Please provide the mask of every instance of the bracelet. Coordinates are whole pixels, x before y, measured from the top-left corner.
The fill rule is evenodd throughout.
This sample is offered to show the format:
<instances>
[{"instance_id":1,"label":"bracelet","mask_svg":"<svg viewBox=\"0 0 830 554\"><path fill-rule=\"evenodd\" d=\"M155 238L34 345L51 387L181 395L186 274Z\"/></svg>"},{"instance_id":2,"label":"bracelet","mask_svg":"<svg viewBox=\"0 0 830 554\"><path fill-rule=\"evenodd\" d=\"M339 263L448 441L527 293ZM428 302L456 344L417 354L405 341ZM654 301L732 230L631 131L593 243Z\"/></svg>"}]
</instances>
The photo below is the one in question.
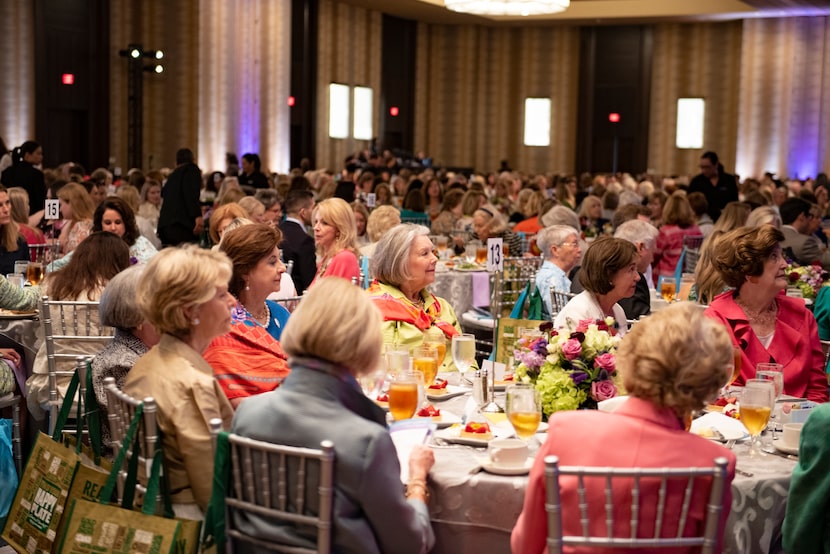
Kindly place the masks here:
<instances>
[{"instance_id":1,"label":"bracelet","mask_svg":"<svg viewBox=\"0 0 830 554\"><path fill-rule=\"evenodd\" d=\"M405 497L408 498L411 494L411 489L416 488L420 488L423 492L426 501L428 501L430 497L430 494L425 481L423 480L410 480L407 484L405 488Z\"/></svg>"}]
</instances>

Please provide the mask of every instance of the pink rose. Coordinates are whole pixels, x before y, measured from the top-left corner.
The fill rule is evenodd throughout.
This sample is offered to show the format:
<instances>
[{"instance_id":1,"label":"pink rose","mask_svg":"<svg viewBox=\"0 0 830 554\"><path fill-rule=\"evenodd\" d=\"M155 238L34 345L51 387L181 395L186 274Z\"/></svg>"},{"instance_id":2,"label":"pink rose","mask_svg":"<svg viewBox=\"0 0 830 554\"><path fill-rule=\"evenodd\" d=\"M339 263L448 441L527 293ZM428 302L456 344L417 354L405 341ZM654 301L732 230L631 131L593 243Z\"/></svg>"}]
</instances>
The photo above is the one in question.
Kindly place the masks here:
<instances>
[{"instance_id":1,"label":"pink rose","mask_svg":"<svg viewBox=\"0 0 830 554\"><path fill-rule=\"evenodd\" d=\"M576 339L568 339L562 346L562 350L563 354L567 360L573 360L577 358L581 355L581 343Z\"/></svg>"},{"instance_id":2,"label":"pink rose","mask_svg":"<svg viewBox=\"0 0 830 554\"><path fill-rule=\"evenodd\" d=\"M610 373L615 371L615 355L610 353L606 353L596 356L594 361L597 368L606 370Z\"/></svg>"},{"instance_id":3,"label":"pink rose","mask_svg":"<svg viewBox=\"0 0 830 554\"><path fill-rule=\"evenodd\" d=\"M593 382L591 386L591 397L598 402L604 400L612 398L617 395L617 390L612 381L608 380Z\"/></svg>"},{"instance_id":4,"label":"pink rose","mask_svg":"<svg viewBox=\"0 0 830 554\"><path fill-rule=\"evenodd\" d=\"M585 319L587 320L580 320L575 330L577 332L585 333L588 330L589 326L595 323L595 320Z\"/></svg>"}]
</instances>

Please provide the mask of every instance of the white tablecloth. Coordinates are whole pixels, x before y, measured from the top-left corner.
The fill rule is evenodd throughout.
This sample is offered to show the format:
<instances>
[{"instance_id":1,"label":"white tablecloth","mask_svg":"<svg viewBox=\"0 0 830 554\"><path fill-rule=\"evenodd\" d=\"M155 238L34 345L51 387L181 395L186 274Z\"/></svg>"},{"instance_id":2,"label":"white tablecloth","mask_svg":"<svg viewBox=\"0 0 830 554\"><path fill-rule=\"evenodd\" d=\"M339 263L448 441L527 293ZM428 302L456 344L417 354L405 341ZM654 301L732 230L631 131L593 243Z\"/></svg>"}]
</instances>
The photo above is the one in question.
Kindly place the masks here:
<instances>
[{"instance_id":1,"label":"white tablecloth","mask_svg":"<svg viewBox=\"0 0 830 554\"><path fill-rule=\"evenodd\" d=\"M470 473L479 465L478 460L486 456L486 450L463 446L443 447L435 448L436 463L429 475L432 496L430 512L437 543L432 553L509 553L510 534L521 511L528 476L509 477L493 475L484 472ZM795 466L795 461L771 455L761 461L753 461L739 451L737 468L753 473L752 477L737 474L732 484L733 501L724 539L724 554L763 554L780 552L780 536L785 510L791 472ZM458 397L434 405L462 416L467 397ZM497 395L497 399L503 406L503 395Z\"/></svg>"}]
</instances>

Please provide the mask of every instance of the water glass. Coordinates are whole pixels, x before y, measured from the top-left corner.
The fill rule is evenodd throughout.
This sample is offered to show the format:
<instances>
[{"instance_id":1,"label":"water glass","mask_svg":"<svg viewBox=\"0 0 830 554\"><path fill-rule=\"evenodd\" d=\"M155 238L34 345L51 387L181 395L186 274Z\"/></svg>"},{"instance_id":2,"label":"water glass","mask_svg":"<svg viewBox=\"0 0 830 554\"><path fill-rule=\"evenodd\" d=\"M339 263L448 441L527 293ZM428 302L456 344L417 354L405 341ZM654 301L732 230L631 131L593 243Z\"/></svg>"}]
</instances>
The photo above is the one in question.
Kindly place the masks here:
<instances>
[{"instance_id":1,"label":"water glass","mask_svg":"<svg viewBox=\"0 0 830 554\"><path fill-rule=\"evenodd\" d=\"M471 334L463 334L453 336L452 341L451 352L453 360L458 371L462 373L466 372L475 362L475 337Z\"/></svg>"},{"instance_id":2,"label":"water glass","mask_svg":"<svg viewBox=\"0 0 830 554\"><path fill-rule=\"evenodd\" d=\"M24 287L25 283L25 279L23 274L11 273L6 275L7 280L12 286L16 286L22 288Z\"/></svg>"}]
</instances>

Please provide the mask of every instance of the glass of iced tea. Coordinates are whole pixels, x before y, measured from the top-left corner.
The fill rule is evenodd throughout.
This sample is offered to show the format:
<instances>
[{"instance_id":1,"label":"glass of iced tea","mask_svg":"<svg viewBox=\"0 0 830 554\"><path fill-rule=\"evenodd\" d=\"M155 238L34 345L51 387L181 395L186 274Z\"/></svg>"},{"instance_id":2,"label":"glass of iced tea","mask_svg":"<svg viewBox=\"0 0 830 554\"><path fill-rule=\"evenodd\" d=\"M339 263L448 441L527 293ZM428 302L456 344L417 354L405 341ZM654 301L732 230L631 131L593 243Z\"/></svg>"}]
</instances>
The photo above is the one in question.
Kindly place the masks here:
<instances>
[{"instance_id":1,"label":"glass of iced tea","mask_svg":"<svg viewBox=\"0 0 830 554\"><path fill-rule=\"evenodd\" d=\"M438 358L439 354L437 349L427 346L423 346L414 349L413 354L412 363L414 371L418 371L422 373L424 377L424 382L426 386L433 384L436 378L438 371Z\"/></svg>"},{"instance_id":2,"label":"glass of iced tea","mask_svg":"<svg viewBox=\"0 0 830 554\"><path fill-rule=\"evenodd\" d=\"M739 401L739 409L741 421L751 436L750 449L750 457L765 456L760 450L758 437L768 424L775 402L775 390L773 382L757 379L748 379L741 393Z\"/></svg>"},{"instance_id":3,"label":"glass of iced tea","mask_svg":"<svg viewBox=\"0 0 830 554\"><path fill-rule=\"evenodd\" d=\"M27 266L27 281L34 285L38 285L43 280L44 276L44 268L43 263L39 262L29 262Z\"/></svg>"},{"instance_id":4,"label":"glass of iced tea","mask_svg":"<svg viewBox=\"0 0 830 554\"><path fill-rule=\"evenodd\" d=\"M393 375L388 391L389 410L393 418L397 421L411 418L414 414L418 406L419 396L419 390L423 383L423 376L420 372L408 371L404 371Z\"/></svg>"},{"instance_id":5,"label":"glass of iced tea","mask_svg":"<svg viewBox=\"0 0 830 554\"><path fill-rule=\"evenodd\" d=\"M438 367L440 369L446 358L446 353L447 349L446 338L442 330L432 327L425 332L423 344L426 347L436 350L437 354Z\"/></svg>"},{"instance_id":6,"label":"glass of iced tea","mask_svg":"<svg viewBox=\"0 0 830 554\"><path fill-rule=\"evenodd\" d=\"M506 411L508 419L520 439L527 442L534 436L540 424L542 415L540 395L533 385L525 384L516 384L506 387Z\"/></svg>"},{"instance_id":7,"label":"glass of iced tea","mask_svg":"<svg viewBox=\"0 0 830 554\"><path fill-rule=\"evenodd\" d=\"M660 287L660 292L661 296L667 303L671 303L675 299L676 291L676 284L675 280L670 278L665 279L661 280Z\"/></svg>"},{"instance_id":8,"label":"glass of iced tea","mask_svg":"<svg viewBox=\"0 0 830 554\"><path fill-rule=\"evenodd\" d=\"M476 255L475 262L481 265L486 264L487 260L487 245L479 242L476 246Z\"/></svg>"}]
</instances>

